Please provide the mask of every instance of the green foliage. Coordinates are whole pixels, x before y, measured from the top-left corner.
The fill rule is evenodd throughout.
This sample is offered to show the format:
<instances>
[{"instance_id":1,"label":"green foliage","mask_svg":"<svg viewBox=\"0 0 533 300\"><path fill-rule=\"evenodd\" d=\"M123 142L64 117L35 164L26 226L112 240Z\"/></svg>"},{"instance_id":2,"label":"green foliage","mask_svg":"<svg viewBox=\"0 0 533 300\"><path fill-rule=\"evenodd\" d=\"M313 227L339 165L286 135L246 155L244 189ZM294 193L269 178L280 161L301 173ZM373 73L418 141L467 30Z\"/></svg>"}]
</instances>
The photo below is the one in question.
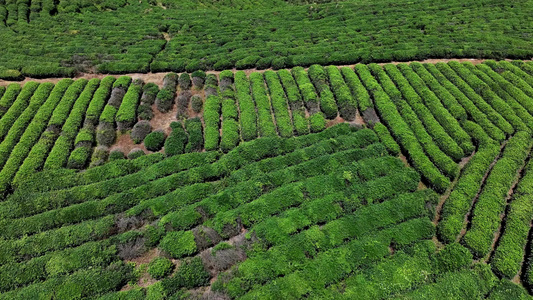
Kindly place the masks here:
<instances>
[{"instance_id":1,"label":"green foliage","mask_svg":"<svg viewBox=\"0 0 533 300\"><path fill-rule=\"evenodd\" d=\"M68 117L63 125L61 132L61 135L57 140L50 152L48 157L45 162L44 169L60 168L66 166L70 152L74 145L75 138L82 124L85 112L92 98L92 96L99 85L100 81L99 79L92 79L87 84L85 88L76 101L73 106Z\"/></svg>"},{"instance_id":2,"label":"green foliage","mask_svg":"<svg viewBox=\"0 0 533 300\"><path fill-rule=\"evenodd\" d=\"M480 146L478 150L464 167L458 180L454 188L443 207L441 220L438 226L438 233L441 239L449 243L454 242L459 235L464 226L464 217L468 212L471 206L472 201L478 192L482 184L482 179L490 165L499 154L500 148L498 144L494 143L488 143L488 144Z\"/></svg>"},{"instance_id":3,"label":"green foliage","mask_svg":"<svg viewBox=\"0 0 533 300\"><path fill-rule=\"evenodd\" d=\"M380 139L380 140L385 146L391 155L397 156L400 152L400 147L391 135L386 126L385 126L381 123L376 123L373 128Z\"/></svg>"},{"instance_id":4,"label":"green foliage","mask_svg":"<svg viewBox=\"0 0 533 300\"><path fill-rule=\"evenodd\" d=\"M174 267L174 264L169 259L161 257L157 257L149 263L148 268L148 273L155 279L161 279L170 275Z\"/></svg>"},{"instance_id":5,"label":"green foliage","mask_svg":"<svg viewBox=\"0 0 533 300\"><path fill-rule=\"evenodd\" d=\"M205 146L206 150L214 150L218 149L219 145L220 133L219 133L221 105L221 100L218 96L210 95L206 99L203 117L204 117L205 131Z\"/></svg>"},{"instance_id":6,"label":"green foliage","mask_svg":"<svg viewBox=\"0 0 533 300\"><path fill-rule=\"evenodd\" d=\"M310 131L313 133L319 132L325 129L326 127L326 122L327 122L323 114L324 113L315 113L309 117L309 121Z\"/></svg>"},{"instance_id":7,"label":"green foliage","mask_svg":"<svg viewBox=\"0 0 533 300\"><path fill-rule=\"evenodd\" d=\"M440 272L447 272L456 271L470 266L472 262L473 257L469 250L457 243L452 243L447 245L441 250L437 254L437 262Z\"/></svg>"},{"instance_id":8,"label":"green foliage","mask_svg":"<svg viewBox=\"0 0 533 300\"><path fill-rule=\"evenodd\" d=\"M199 113L202 111L203 105L203 101L201 97L197 95L193 95L191 99L191 106L193 110L195 113Z\"/></svg>"},{"instance_id":9,"label":"green foliage","mask_svg":"<svg viewBox=\"0 0 533 300\"><path fill-rule=\"evenodd\" d=\"M168 137L165 141L164 146L166 156L171 156L180 154L184 154L186 143L187 145L188 138L182 124L174 121L171 125L172 131Z\"/></svg>"},{"instance_id":10,"label":"green foliage","mask_svg":"<svg viewBox=\"0 0 533 300\"><path fill-rule=\"evenodd\" d=\"M251 85L251 89L252 95L256 105L257 117L257 122L258 134L262 137L268 137L277 135L276 128L273 121L273 117L271 111L271 105L265 87L263 74L257 72L253 72L249 77Z\"/></svg>"},{"instance_id":11,"label":"green foliage","mask_svg":"<svg viewBox=\"0 0 533 300\"><path fill-rule=\"evenodd\" d=\"M163 289L167 295L174 295L182 288L190 289L206 285L208 284L210 277L209 273L205 269L203 265L202 261L198 256L196 258L186 261L179 267L177 272L174 276L169 278L162 281L162 285Z\"/></svg>"},{"instance_id":12,"label":"green foliage","mask_svg":"<svg viewBox=\"0 0 533 300\"><path fill-rule=\"evenodd\" d=\"M275 119L279 134L282 137L289 137L293 136L293 128L288 110L287 99L279 78L277 73L270 71L266 71L264 75L269 91L270 97Z\"/></svg>"},{"instance_id":13,"label":"green foliage","mask_svg":"<svg viewBox=\"0 0 533 300\"><path fill-rule=\"evenodd\" d=\"M240 114L240 125L242 138L245 142L253 139L257 137L257 117L255 108L255 104L250 94L250 83L244 72L240 71L237 71L234 76L235 81L236 97L238 101L239 108Z\"/></svg>"},{"instance_id":14,"label":"green foliage","mask_svg":"<svg viewBox=\"0 0 533 300\"><path fill-rule=\"evenodd\" d=\"M399 64L397 67L403 74L415 91L421 96L417 97L405 88L407 94L415 96L409 100L413 102L412 106L417 108L419 115L430 112L441 125L445 132L461 147L465 154L471 153L474 149L470 136L463 130L458 122L452 114L444 106L434 93L427 87L419 76L415 73L411 67L405 64ZM391 73L398 73L393 70L395 68L390 68L386 70L391 70ZM433 121L422 119L427 123L434 123ZM427 106L428 110L423 110L422 106ZM405 83L405 80L403 80L398 76L400 81Z\"/></svg>"},{"instance_id":15,"label":"green foliage","mask_svg":"<svg viewBox=\"0 0 533 300\"><path fill-rule=\"evenodd\" d=\"M450 94L455 97L457 101L472 117L475 122L480 125L491 138L501 142L505 139L505 133L492 122L492 119L488 119L489 115L485 115L458 87L451 81L447 78L453 78L453 71L445 66L448 65L442 65L439 70L434 64L424 64L424 66Z\"/></svg>"},{"instance_id":16,"label":"green foliage","mask_svg":"<svg viewBox=\"0 0 533 300\"><path fill-rule=\"evenodd\" d=\"M355 68L363 83L373 96L376 107L380 114L382 119L387 125L396 139L409 154L409 158L415 168L426 178L437 191L444 192L450 183L449 179L442 175L440 172L425 154L423 149L413 132L408 125L403 119L387 94L372 76L366 65L357 65Z\"/></svg>"},{"instance_id":17,"label":"green foliage","mask_svg":"<svg viewBox=\"0 0 533 300\"><path fill-rule=\"evenodd\" d=\"M529 227L533 214L533 209L529 203L530 195L533 190L532 171L533 165L530 160L525 169L525 174L519 181L509 205L508 212L506 216L505 225L497 247L494 253L491 264L496 273L505 277L511 279L520 271L520 265L525 254L525 249L528 238Z\"/></svg>"},{"instance_id":18,"label":"green foliage","mask_svg":"<svg viewBox=\"0 0 533 300\"><path fill-rule=\"evenodd\" d=\"M334 66L328 66L326 69L328 76L328 78L335 96L339 109L340 116L344 119L350 121L354 120L356 115L357 107L357 103L356 99L352 96L351 92L344 80L338 67ZM350 73L353 74L353 71Z\"/></svg>"},{"instance_id":19,"label":"green foliage","mask_svg":"<svg viewBox=\"0 0 533 300\"><path fill-rule=\"evenodd\" d=\"M328 80L326 72L322 66L318 65L312 65L308 71L309 77L313 83L316 89L320 96L320 109L325 115L326 119L332 119L336 118L337 114L337 105L334 98L332 91L329 87Z\"/></svg>"},{"instance_id":20,"label":"green foliage","mask_svg":"<svg viewBox=\"0 0 533 300\"><path fill-rule=\"evenodd\" d=\"M2 117L5 113L11 106L17 97L21 90L21 86L20 85L15 83L12 83L7 86L7 88L0 99L0 117Z\"/></svg>"},{"instance_id":21,"label":"green foliage","mask_svg":"<svg viewBox=\"0 0 533 300\"><path fill-rule=\"evenodd\" d=\"M140 100L142 89L142 83L140 84L133 83L129 87L116 114L115 119L117 123L120 130L126 130L131 128L137 119L136 111Z\"/></svg>"},{"instance_id":22,"label":"green foliage","mask_svg":"<svg viewBox=\"0 0 533 300\"><path fill-rule=\"evenodd\" d=\"M164 132L159 130L157 130L148 134L144 139L144 144L146 148L150 151L160 151L163 146L164 145L166 136Z\"/></svg>"},{"instance_id":23,"label":"green foliage","mask_svg":"<svg viewBox=\"0 0 533 300\"><path fill-rule=\"evenodd\" d=\"M479 95L476 92L463 78L468 78L469 75L465 74L463 69L459 67L457 70L461 72L462 76L459 76L450 66L458 67L454 64L450 64L438 63L434 66L445 75L449 81L450 81L473 103L478 107L480 111L484 113L491 122L507 135L512 134L514 130L511 124L505 119ZM506 108L505 105L502 106Z\"/></svg>"},{"instance_id":24,"label":"green foliage","mask_svg":"<svg viewBox=\"0 0 533 300\"><path fill-rule=\"evenodd\" d=\"M108 160L111 161L119 160L121 159L125 159L125 153L120 150L114 150L110 152Z\"/></svg>"},{"instance_id":25,"label":"green foliage","mask_svg":"<svg viewBox=\"0 0 533 300\"><path fill-rule=\"evenodd\" d=\"M519 131L509 140L500 159L496 163L487 178L482 191L472 212L473 216L470 229L464 236L464 242L473 252L476 257L482 257L489 253L493 238L493 234L497 229L501 222L499 215L504 211L506 202L506 197L514 182L520 169L524 164L530 150L532 142L530 134L526 132Z\"/></svg>"},{"instance_id":26,"label":"green foliage","mask_svg":"<svg viewBox=\"0 0 533 300\"><path fill-rule=\"evenodd\" d=\"M424 123L422 122L409 103L405 100L400 91L392 80L382 68L382 67L376 64L370 64L369 68L373 74L377 77L382 85L383 89L388 95L392 105L395 106L403 119L409 126L414 134L420 142L420 144L427 153L428 156L443 173L452 179L458 174L458 166L452 158L462 157L463 153L461 149L446 134L442 129L438 123L434 122L435 128L431 127L425 128ZM436 137L443 134L448 137L447 141L452 141L452 143L449 148L445 148L449 145L440 142ZM413 91L413 97L417 93ZM432 133L436 136L432 137L430 133Z\"/></svg>"},{"instance_id":27,"label":"green foliage","mask_svg":"<svg viewBox=\"0 0 533 300\"><path fill-rule=\"evenodd\" d=\"M155 100L157 95L159 91L159 87L154 83L150 82L143 86L141 99L141 103L148 104L146 105L151 105L155 103Z\"/></svg>"},{"instance_id":28,"label":"green foliage","mask_svg":"<svg viewBox=\"0 0 533 300\"><path fill-rule=\"evenodd\" d=\"M105 105L107 100L110 95L112 86L115 81L115 77L109 76L102 79L98 88L94 93L93 98L90 103L87 109L86 114L86 120L90 120L90 122L94 125L96 124Z\"/></svg>"},{"instance_id":29,"label":"green foliage","mask_svg":"<svg viewBox=\"0 0 533 300\"><path fill-rule=\"evenodd\" d=\"M78 147L71 152L69 158L68 157L67 167L73 169L83 169L86 165L92 153L92 149L89 147Z\"/></svg>"},{"instance_id":30,"label":"green foliage","mask_svg":"<svg viewBox=\"0 0 533 300\"><path fill-rule=\"evenodd\" d=\"M127 154L128 159L136 159L138 158L146 155L144 151L142 149L138 148L134 148Z\"/></svg>"},{"instance_id":31,"label":"green foliage","mask_svg":"<svg viewBox=\"0 0 533 300\"><path fill-rule=\"evenodd\" d=\"M197 250L197 249L193 233L190 231L181 231L177 232L173 231L167 233L160 242L159 246L162 250L166 252L172 257L177 259L194 254Z\"/></svg>"}]
</instances>

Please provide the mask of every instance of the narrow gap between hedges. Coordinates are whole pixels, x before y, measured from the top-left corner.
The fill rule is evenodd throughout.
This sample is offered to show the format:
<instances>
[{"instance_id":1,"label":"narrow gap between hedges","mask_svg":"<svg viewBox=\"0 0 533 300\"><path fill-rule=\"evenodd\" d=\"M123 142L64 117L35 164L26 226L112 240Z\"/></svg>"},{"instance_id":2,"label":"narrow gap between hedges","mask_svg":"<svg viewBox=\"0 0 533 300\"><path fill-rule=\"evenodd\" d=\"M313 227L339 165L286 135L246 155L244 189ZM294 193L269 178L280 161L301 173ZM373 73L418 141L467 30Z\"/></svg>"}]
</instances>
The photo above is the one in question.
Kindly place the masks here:
<instances>
[{"instance_id":1,"label":"narrow gap between hedges","mask_svg":"<svg viewBox=\"0 0 533 300\"><path fill-rule=\"evenodd\" d=\"M506 222L506 217L509 212L511 199L513 195L518 184L523 177L525 172L525 167L531 158L532 157L528 157L521 167L517 174L517 175L513 184L508 192L507 196L505 199L505 207L504 211L500 214L500 218L501 222L498 228L494 234L493 243L492 241L491 249L488 255L485 259L485 262L489 263L494 254L495 250L498 246L500 241L500 238L505 228Z\"/></svg>"},{"instance_id":2,"label":"narrow gap between hedges","mask_svg":"<svg viewBox=\"0 0 533 300\"><path fill-rule=\"evenodd\" d=\"M501 158L503 151L509 139L508 137L502 144L500 148L500 151L498 155L490 165L482 179L482 183L479 190L475 196L472 200L471 206L468 212L465 217L463 224L463 228L460 233L458 237L456 238L456 242L459 242L463 238L467 231L471 226L471 221L473 217L472 213L473 213L474 208L479 197L479 196L483 190L488 176L492 170L497 161Z\"/></svg>"}]
</instances>

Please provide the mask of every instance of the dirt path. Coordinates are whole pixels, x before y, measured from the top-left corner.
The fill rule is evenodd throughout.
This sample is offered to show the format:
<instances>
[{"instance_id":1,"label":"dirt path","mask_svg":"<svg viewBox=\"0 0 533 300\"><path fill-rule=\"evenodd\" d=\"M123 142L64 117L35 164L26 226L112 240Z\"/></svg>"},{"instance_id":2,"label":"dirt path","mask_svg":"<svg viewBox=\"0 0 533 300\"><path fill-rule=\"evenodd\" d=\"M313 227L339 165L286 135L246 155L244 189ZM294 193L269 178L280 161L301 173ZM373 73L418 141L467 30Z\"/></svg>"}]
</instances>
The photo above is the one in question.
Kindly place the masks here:
<instances>
[{"instance_id":1,"label":"dirt path","mask_svg":"<svg viewBox=\"0 0 533 300\"><path fill-rule=\"evenodd\" d=\"M154 73L148 72L150 73L138 73L116 74L81 73L74 77L74 79L84 78L88 79L97 78L103 78L107 76L112 76L116 77L125 76L129 76L135 79L141 79L146 82L152 82L162 87L164 76L170 72L160 72ZM56 83L64 78L47 78L39 79L28 77L21 81L14 81L0 80L0 86L6 86L11 83L16 83L23 84L29 81L33 81L41 83L47 82ZM485 59L468 59L462 58L460 59L428 59L416 62L424 63L432 63L456 61L463 62L470 62L474 64L479 64L487 60ZM255 72L264 72L271 69L259 70L255 68L251 69L240 70L248 74ZM394 62L382 63L378 65L406 63L410 63L415 61L400 62L392 61ZM222 71L206 71L207 74L214 74L218 75ZM355 64L349 65L338 65L338 67L349 67L353 68ZM240 71L234 68L232 71ZM506 59L507 61L511 61L510 59Z\"/></svg>"}]
</instances>

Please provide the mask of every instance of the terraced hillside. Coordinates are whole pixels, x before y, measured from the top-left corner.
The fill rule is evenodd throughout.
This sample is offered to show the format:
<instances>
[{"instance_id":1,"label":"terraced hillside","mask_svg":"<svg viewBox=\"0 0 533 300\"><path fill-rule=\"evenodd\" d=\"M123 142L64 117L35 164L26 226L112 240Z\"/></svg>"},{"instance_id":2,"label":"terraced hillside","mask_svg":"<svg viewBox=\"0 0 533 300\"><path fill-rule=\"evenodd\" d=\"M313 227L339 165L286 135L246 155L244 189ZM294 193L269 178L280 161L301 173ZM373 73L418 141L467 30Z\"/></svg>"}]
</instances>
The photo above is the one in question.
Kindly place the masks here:
<instances>
[{"instance_id":1,"label":"terraced hillside","mask_svg":"<svg viewBox=\"0 0 533 300\"><path fill-rule=\"evenodd\" d=\"M62 299L85 298L122 299L222 299L369 298L528 299L533 287L531 228L533 209L530 192L533 115L533 65L527 61L487 61L480 64L463 63L359 65L353 67L319 66L260 72L224 71L217 75L199 71L189 74L169 73L159 85L126 76L97 79L60 80L57 84L30 82L0 89L0 188L4 196L0 206L0 299Z\"/></svg>"},{"instance_id":2,"label":"terraced hillside","mask_svg":"<svg viewBox=\"0 0 533 300\"><path fill-rule=\"evenodd\" d=\"M0 79L20 79L24 77L70 77L77 73L192 72L198 70L250 69L282 69L287 67L334 64L338 65L362 63L420 60L430 58L532 59L533 53L532 23L533 7L531 0L510 1L482 0L393 0L269 0L263 1L249 0L216 1L210 0L0 0L0 39L6 42L0 44Z\"/></svg>"}]
</instances>

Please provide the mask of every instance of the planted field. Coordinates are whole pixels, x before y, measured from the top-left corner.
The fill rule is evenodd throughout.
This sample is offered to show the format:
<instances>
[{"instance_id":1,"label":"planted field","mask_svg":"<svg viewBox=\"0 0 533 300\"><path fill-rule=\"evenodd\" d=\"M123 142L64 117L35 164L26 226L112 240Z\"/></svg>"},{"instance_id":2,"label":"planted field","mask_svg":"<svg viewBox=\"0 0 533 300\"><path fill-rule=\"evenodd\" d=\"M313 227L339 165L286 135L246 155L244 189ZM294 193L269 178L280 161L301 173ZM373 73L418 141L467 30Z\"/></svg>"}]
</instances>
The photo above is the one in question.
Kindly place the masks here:
<instances>
[{"instance_id":1,"label":"planted field","mask_svg":"<svg viewBox=\"0 0 533 300\"><path fill-rule=\"evenodd\" d=\"M54 77L69 77L77 73L99 73L193 72L197 70L251 69L280 69L299 66L421 60L428 58L500 58L530 59L533 54L532 20L533 10L530 0L507 2L488 0L407 1L375 0L342 1L334 0L239 0L225 1L203 0L96 0L90 1L46 0L0 0L0 39L5 42L0 45L0 79L19 79L25 76L37 78Z\"/></svg>"},{"instance_id":2,"label":"planted field","mask_svg":"<svg viewBox=\"0 0 533 300\"><path fill-rule=\"evenodd\" d=\"M454 62L445 63L375 64L338 67L314 65L287 70L168 73L161 82L143 82L140 78L125 76L103 76L99 79L63 79L55 84L31 82L0 88L0 299L65 299L88 298L115 299L328 299L332 298L361 299L466 299L528 299L533 291L533 260L531 256L533 208L531 200L533 127L533 72L529 61L487 61L478 64Z\"/></svg>"}]
</instances>

